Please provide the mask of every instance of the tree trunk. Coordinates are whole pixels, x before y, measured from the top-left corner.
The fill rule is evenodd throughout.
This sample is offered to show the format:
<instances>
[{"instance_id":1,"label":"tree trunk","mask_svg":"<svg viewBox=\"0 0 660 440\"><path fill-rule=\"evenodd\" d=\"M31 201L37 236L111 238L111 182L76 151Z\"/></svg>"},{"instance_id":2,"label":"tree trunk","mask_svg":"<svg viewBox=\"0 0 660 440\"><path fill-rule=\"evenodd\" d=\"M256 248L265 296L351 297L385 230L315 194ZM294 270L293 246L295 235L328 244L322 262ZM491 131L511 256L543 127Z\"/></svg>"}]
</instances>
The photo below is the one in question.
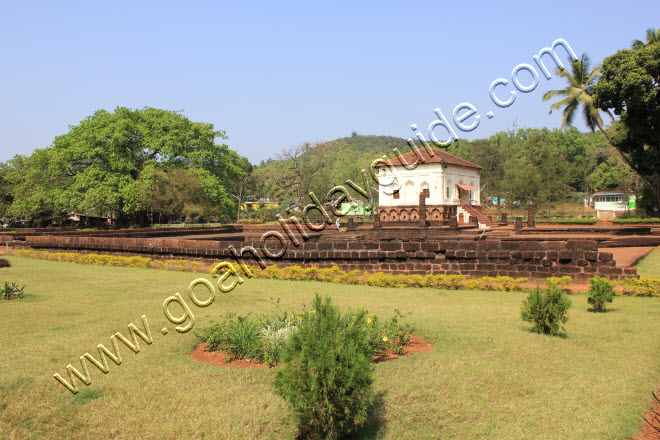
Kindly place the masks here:
<instances>
[{"instance_id":1,"label":"tree trunk","mask_svg":"<svg viewBox=\"0 0 660 440\"><path fill-rule=\"evenodd\" d=\"M600 130L605 136L612 147L613 146L623 159L626 164L629 168L632 171L638 175L648 183L652 186L656 183L646 177L641 175L637 172L629 159L613 144L610 137L600 125L597 125ZM660 201L660 194L659 196L658 195ZM660 211L660 206L659 209Z\"/></svg>"},{"instance_id":2,"label":"tree trunk","mask_svg":"<svg viewBox=\"0 0 660 440\"><path fill-rule=\"evenodd\" d=\"M656 216L660 217L660 173L656 178L656 197L657 207Z\"/></svg>"}]
</instances>

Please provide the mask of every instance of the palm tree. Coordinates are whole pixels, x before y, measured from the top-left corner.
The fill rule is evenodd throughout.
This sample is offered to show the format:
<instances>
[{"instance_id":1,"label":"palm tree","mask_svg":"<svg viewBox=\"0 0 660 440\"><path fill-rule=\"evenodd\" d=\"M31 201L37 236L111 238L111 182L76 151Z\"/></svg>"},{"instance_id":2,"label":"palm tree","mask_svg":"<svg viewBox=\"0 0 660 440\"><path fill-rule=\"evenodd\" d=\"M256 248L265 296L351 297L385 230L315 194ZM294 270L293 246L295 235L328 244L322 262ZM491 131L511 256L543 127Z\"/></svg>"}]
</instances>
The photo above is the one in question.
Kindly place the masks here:
<instances>
[{"instance_id":1,"label":"palm tree","mask_svg":"<svg viewBox=\"0 0 660 440\"><path fill-rule=\"evenodd\" d=\"M638 49L647 45L655 43L660 42L660 29L649 28L646 32L646 44L640 40L634 40L632 44L632 49Z\"/></svg>"},{"instance_id":2,"label":"palm tree","mask_svg":"<svg viewBox=\"0 0 660 440\"><path fill-rule=\"evenodd\" d=\"M562 67L557 67L555 71L557 76L564 79L568 82L568 86L563 89L548 91L543 96L543 101L548 101L556 96L564 98L551 105L549 115L555 110L562 110L564 117L561 125L562 129L572 125L579 108L582 107L582 114L585 124L594 132L596 127L601 130L609 141L610 137L603 128L603 122L592 96L593 88L596 83L601 71L599 66L590 71L590 58L583 53L580 59L569 59L571 72ZM608 112L611 118L613 116Z\"/></svg>"}]
</instances>

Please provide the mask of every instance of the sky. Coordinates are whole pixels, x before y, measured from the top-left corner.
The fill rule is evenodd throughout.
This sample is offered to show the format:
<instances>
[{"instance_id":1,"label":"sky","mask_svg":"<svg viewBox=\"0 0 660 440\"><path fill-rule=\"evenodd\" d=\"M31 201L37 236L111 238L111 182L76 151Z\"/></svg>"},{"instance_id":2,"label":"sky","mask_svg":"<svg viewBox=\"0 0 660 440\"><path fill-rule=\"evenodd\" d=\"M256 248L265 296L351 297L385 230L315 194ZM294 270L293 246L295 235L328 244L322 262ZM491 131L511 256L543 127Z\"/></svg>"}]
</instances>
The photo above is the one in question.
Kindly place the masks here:
<instances>
[{"instance_id":1,"label":"sky","mask_svg":"<svg viewBox=\"0 0 660 440\"><path fill-rule=\"evenodd\" d=\"M54 138L99 109L156 107L181 112L193 121L206 122L227 133L228 139L222 142L257 164L285 148L307 142L327 141L357 133L367 135L415 136L409 127L415 123L426 138L437 107L460 139L486 138L499 131L513 128L560 127L561 114L548 115L549 104L540 100L544 92L565 85L554 75L547 81L531 57L560 38L567 41L576 54L588 53L595 65L618 50L628 48L634 39L644 39L645 29L660 27L660 1L647 1L553 2L423 2L203 2L136 1L128 2L36 2L0 1L0 42L3 54L0 75L0 162L50 145ZM516 101L506 109L495 106L489 95L490 84L501 77L509 82L494 89L503 102L514 87L511 81L514 67L528 63L539 75L537 88L529 92L516 91ZM480 117L478 126L470 132L460 131L452 120L454 108L461 103L471 103ZM534 83L532 74L523 69L516 74L521 88ZM434 129L439 141L448 137L441 125ZM462 123L467 126L475 121L473 114ZM560 47L557 52L564 61L567 55ZM554 67L549 56L544 64Z\"/></svg>"}]
</instances>

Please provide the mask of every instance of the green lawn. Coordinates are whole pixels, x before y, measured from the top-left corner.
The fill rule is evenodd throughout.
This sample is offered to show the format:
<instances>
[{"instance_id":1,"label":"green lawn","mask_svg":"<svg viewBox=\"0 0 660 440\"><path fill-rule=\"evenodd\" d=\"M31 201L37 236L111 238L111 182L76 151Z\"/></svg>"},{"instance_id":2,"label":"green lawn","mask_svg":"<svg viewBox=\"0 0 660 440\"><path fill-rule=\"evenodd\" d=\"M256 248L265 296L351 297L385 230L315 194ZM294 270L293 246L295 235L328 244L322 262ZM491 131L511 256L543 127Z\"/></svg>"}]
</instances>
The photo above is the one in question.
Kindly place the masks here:
<instances>
[{"instance_id":1,"label":"green lawn","mask_svg":"<svg viewBox=\"0 0 660 440\"><path fill-rule=\"evenodd\" d=\"M432 352L375 365L376 387L382 398L382 418L363 438L412 439L629 439L639 429L642 414L660 383L660 298L616 298L610 313L589 313L585 296L574 296L566 338L553 338L529 333L518 312L525 294L352 286L327 283L249 280L228 294L219 294L212 306L202 309L190 304L198 329L228 311L272 312L275 307L270 298L281 298L281 306L293 310L310 303L315 292L331 296L340 307L364 308L386 318L398 307L435 346ZM0 340L0 439L82 439L93 438L136 439L295 438L295 422L286 404L272 390L275 369L220 368L192 361L187 357L196 340L192 333L178 334L163 315L162 300L178 291L184 294L195 273L92 266L8 257L14 267L0 269L0 281L18 281L30 293L24 300L0 302L3 330ZM111 365L106 376L89 363L92 383L75 397L53 378L54 372L64 375L69 362L80 369L79 356L88 351L98 358L95 348L100 342L111 348L109 336L119 330L126 335L128 322L141 327L140 315L148 318L154 342L150 346L140 342L141 352L135 355L120 343L123 365ZM167 325L170 332L164 336L160 330Z\"/></svg>"},{"instance_id":2,"label":"green lawn","mask_svg":"<svg viewBox=\"0 0 660 440\"><path fill-rule=\"evenodd\" d=\"M655 248L645 257L636 265L637 273L641 276L657 278L660 278L660 248Z\"/></svg>"}]
</instances>

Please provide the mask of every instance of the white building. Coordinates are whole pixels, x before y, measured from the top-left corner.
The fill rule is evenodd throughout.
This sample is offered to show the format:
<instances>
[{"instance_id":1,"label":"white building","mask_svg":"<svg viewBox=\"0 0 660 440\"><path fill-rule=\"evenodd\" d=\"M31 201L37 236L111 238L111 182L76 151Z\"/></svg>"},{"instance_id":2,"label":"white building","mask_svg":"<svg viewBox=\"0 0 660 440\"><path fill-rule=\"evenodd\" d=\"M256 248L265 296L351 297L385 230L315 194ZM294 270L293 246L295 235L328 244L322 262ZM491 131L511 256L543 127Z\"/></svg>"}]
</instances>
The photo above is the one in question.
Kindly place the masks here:
<instances>
[{"instance_id":1,"label":"white building","mask_svg":"<svg viewBox=\"0 0 660 440\"><path fill-rule=\"evenodd\" d=\"M377 164L379 183L379 199L378 214L381 221L413 221L419 219L419 196L424 192L428 220L435 221L446 219L451 215L456 215L466 223L471 215L476 217L481 221L486 221L486 217L480 205L480 166L437 149L427 149L423 147Z\"/></svg>"},{"instance_id":2,"label":"white building","mask_svg":"<svg viewBox=\"0 0 660 440\"><path fill-rule=\"evenodd\" d=\"M608 190L604 191L597 191L590 197L590 206L597 211L597 218L602 219L612 219L627 211L636 209L636 200L634 195L629 194L622 190Z\"/></svg>"}]
</instances>

